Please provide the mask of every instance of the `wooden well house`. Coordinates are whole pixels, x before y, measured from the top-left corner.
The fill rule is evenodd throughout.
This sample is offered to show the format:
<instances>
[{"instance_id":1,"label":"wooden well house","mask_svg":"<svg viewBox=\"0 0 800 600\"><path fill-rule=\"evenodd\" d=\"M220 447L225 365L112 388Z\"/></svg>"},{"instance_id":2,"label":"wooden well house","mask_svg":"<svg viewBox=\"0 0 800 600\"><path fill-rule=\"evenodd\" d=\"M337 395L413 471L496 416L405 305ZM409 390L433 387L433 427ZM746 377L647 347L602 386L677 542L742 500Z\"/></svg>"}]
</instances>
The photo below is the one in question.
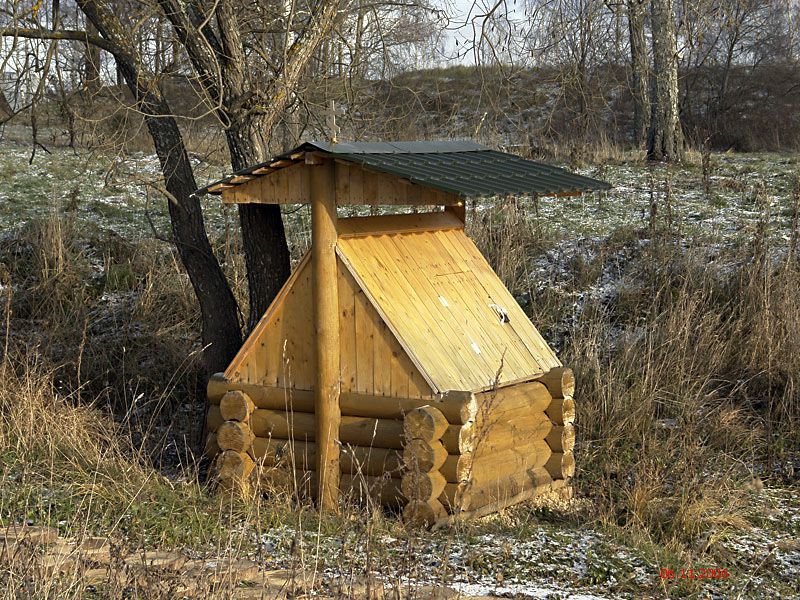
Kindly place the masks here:
<instances>
[{"instance_id":1,"label":"wooden well house","mask_svg":"<svg viewBox=\"0 0 800 600\"><path fill-rule=\"evenodd\" d=\"M463 515L481 515L536 495L563 488L574 471L574 380L464 231L465 198L505 195L570 195L609 187L605 183L468 142L322 143L312 142L207 187L226 203L311 203L312 246L225 372L210 380L207 451L216 457L217 472L224 482L242 481L257 465L285 467L308 479L321 507L335 510L340 493L367 493L388 505L402 506L408 519L431 523ZM444 211L338 218L337 206L370 205L444 207Z\"/></svg>"}]
</instances>

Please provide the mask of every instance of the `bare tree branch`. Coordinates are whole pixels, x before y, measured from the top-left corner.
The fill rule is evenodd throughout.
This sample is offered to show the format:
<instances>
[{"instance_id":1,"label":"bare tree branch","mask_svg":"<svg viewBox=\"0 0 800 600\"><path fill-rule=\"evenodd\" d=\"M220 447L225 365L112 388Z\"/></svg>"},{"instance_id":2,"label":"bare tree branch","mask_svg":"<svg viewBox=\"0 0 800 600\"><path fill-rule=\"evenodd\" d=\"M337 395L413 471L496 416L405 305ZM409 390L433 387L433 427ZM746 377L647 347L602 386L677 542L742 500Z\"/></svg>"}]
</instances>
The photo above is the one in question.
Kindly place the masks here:
<instances>
[{"instance_id":1,"label":"bare tree branch","mask_svg":"<svg viewBox=\"0 0 800 600\"><path fill-rule=\"evenodd\" d=\"M30 39L79 41L96 46L114 55L120 52L120 47L105 38L95 35L90 35L86 31L76 30L52 30L25 28L9 28L5 29L0 29L0 36L5 37L18 37Z\"/></svg>"}]
</instances>

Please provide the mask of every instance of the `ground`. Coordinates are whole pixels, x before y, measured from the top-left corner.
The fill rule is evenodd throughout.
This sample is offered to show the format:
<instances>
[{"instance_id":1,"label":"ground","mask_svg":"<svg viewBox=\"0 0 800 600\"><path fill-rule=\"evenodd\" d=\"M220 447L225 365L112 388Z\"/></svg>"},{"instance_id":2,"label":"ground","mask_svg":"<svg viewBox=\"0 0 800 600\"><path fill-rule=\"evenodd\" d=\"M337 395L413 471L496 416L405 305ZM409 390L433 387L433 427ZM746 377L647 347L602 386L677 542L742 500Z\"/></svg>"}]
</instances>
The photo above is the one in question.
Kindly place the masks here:
<instances>
[{"instance_id":1,"label":"ground","mask_svg":"<svg viewBox=\"0 0 800 600\"><path fill-rule=\"evenodd\" d=\"M69 222L79 262L88 266L77 277L96 282L86 296L88 311L71 329L84 329L83 337L55 336L56 309L25 303L8 320L11 340L59 365L70 363L97 339L110 348L103 371L77 366L87 390L103 389L109 405L102 409L129 433L135 449L146 436L172 440L137 456L144 472L139 495L101 517L84 507L86 480L71 484L28 473L9 425L0 435L0 522L56 526L64 536L81 531L112 538L131 550L156 547L208 558L228 554L254 559L266 569L297 569L320 574L320 582L359 580L370 570L385 588L399 591L439 585L463 595L567 599L684 597L713 598L800 597L800 498L797 475L800 464L791 442L770 462L757 455L733 457L748 484L737 485L735 520L721 509L680 543L654 537L653 527L596 518L595 495L603 488L580 466L596 453L587 423L577 448L576 500L567 505L515 508L484 521L433 532L405 530L392 515L377 514L361 519L357 508L328 523L282 500L282 511L264 504L264 515L218 505L201 490L177 440L197 434L190 424L199 413L181 379L184 367L167 352L171 345L197 349L196 317L146 302L158 278L147 279L135 257L169 256L169 243L152 241L169 233L165 204L148 182L157 181L158 165L154 156L136 155L122 159L56 148L28 163L30 148L6 144L0 150L0 290L7 298L27 298L25 286L43 285L42 277L20 280L20 256L26 256L30 224L50 220ZM590 307L619 308L634 286L631 267L641 264L646 251L660 243L684 254L698 254L722 275L753 255L752 241L768 233L768 260L781 264L795 235L800 157L794 154L712 154L705 176L699 156L676 168L650 167L634 157L604 166L576 166L581 173L610 181L615 188L607 193L573 198L485 202L468 206L470 231L484 251L515 260L492 262L529 311L545 320L545 305L558 308L543 330L559 351L569 352L571 330ZM235 253L235 212L223 209L215 196L202 199L210 237L225 259L225 269L234 280L242 277ZM308 244L308 210L286 207L294 259ZM623 345L635 329L615 318L601 338L611 349ZM524 240L524 252L503 254L503 245L516 243L509 225L535 232ZM660 413L652 425L662 432L685 426L682 419ZM221 169L193 160L205 181L218 177ZM73 375L54 366L57 396ZM148 420L149 409L166 402L171 417ZM712 480L713 467L697 465L692 476ZM189 298L185 280L168 293ZM702 568L715 569L713 578L694 579ZM71 390L63 392L70 407L77 397ZM134 248L120 259L119 244ZM62 320L72 314L59 303ZM675 577L661 577L663 569L671 570ZM169 276L180 282L177 266ZM147 323L157 311L158 325Z\"/></svg>"}]
</instances>

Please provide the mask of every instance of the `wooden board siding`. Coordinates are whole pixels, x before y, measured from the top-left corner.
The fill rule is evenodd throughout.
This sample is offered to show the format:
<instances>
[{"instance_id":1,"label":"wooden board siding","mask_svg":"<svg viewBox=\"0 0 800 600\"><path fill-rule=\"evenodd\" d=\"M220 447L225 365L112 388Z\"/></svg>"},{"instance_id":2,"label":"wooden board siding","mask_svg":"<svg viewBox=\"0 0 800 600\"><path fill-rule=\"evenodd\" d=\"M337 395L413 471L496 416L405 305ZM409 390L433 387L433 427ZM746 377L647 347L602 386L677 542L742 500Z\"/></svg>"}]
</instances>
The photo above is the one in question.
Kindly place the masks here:
<instances>
[{"instance_id":1,"label":"wooden board siding","mask_svg":"<svg viewBox=\"0 0 800 600\"><path fill-rule=\"evenodd\" d=\"M314 374L314 350L311 343L313 334L311 281L312 274L309 255L306 255L250 335L224 374L233 381L253 384L304 390L313 390Z\"/></svg>"},{"instance_id":2,"label":"wooden board siding","mask_svg":"<svg viewBox=\"0 0 800 600\"><path fill-rule=\"evenodd\" d=\"M339 238L343 238L394 233L406 233L450 229L464 229L464 222L451 212L447 211L431 212L391 215L391 219L386 215L380 216L351 217L339 220ZM456 207L450 206L446 208L455 210Z\"/></svg>"},{"instance_id":3,"label":"wooden board siding","mask_svg":"<svg viewBox=\"0 0 800 600\"><path fill-rule=\"evenodd\" d=\"M341 365L340 369L342 392L355 392L372 395L417 398L430 398L433 392L376 310L344 265L340 263L339 281Z\"/></svg>"},{"instance_id":4,"label":"wooden board siding","mask_svg":"<svg viewBox=\"0 0 800 600\"><path fill-rule=\"evenodd\" d=\"M440 190L413 183L395 176L368 169L340 159L335 159L335 201L338 206L353 205L454 205L463 201L457 196ZM227 204L244 203L289 204L310 202L310 190L307 173L308 165L298 162L275 170L235 186L224 188L222 192L222 201Z\"/></svg>"},{"instance_id":5,"label":"wooden board siding","mask_svg":"<svg viewBox=\"0 0 800 600\"><path fill-rule=\"evenodd\" d=\"M310 203L310 196L309 179L306 165L302 163L296 163L292 165L278 169L269 174L260 176L245 183L224 190L222 194L223 203L259 203L274 204L297 203Z\"/></svg>"},{"instance_id":6,"label":"wooden board siding","mask_svg":"<svg viewBox=\"0 0 800 600\"><path fill-rule=\"evenodd\" d=\"M338 242L339 254L352 276L433 390L437 392L452 390L481 390L493 386L499 370L501 384L530 379L548 371L561 363L480 253L460 228L450 228L431 231L400 232L342 238ZM508 322L503 322L494 307L500 307L508 316ZM391 226L385 225L379 231L391 231Z\"/></svg>"},{"instance_id":7,"label":"wooden board siding","mask_svg":"<svg viewBox=\"0 0 800 600\"><path fill-rule=\"evenodd\" d=\"M225 372L225 376L232 381L272 387L312 391L314 387L313 320L311 316L311 269L308 257L304 257L292 276L246 341L239 353ZM432 390L373 306L343 264L339 260L339 319L341 391L368 395L416 398L432 398Z\"/></svg>"}]
</instances>

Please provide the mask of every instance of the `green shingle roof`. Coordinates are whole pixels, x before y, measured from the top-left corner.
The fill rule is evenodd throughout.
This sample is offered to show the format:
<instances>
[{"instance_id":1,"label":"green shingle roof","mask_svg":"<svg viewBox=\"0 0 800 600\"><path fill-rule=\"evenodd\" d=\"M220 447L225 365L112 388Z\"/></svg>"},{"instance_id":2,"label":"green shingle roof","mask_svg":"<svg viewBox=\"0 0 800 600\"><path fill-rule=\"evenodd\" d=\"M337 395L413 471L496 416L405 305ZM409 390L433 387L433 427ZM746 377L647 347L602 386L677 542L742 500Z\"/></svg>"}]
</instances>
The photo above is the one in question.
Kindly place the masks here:
<instances>
[{"instance_id":1,"label":"green shingle roof","mask_svg":"<svg viewBox=\"0 0 800 600\"><path fill-rule=\"evenodd\" d=\"M223 187L245 182L251 178L255 172L308 151L317 151L378 171L404 178L414 183L448 192L464 198L503 195L557 195L611 189L608 183L572 173L567 170L495 150L470 141L414 141L410 142L352 142L346 143L308 142L272 160L247 168L197 191L196 194L219 193Z\"/></svg>"}]
</instances>

